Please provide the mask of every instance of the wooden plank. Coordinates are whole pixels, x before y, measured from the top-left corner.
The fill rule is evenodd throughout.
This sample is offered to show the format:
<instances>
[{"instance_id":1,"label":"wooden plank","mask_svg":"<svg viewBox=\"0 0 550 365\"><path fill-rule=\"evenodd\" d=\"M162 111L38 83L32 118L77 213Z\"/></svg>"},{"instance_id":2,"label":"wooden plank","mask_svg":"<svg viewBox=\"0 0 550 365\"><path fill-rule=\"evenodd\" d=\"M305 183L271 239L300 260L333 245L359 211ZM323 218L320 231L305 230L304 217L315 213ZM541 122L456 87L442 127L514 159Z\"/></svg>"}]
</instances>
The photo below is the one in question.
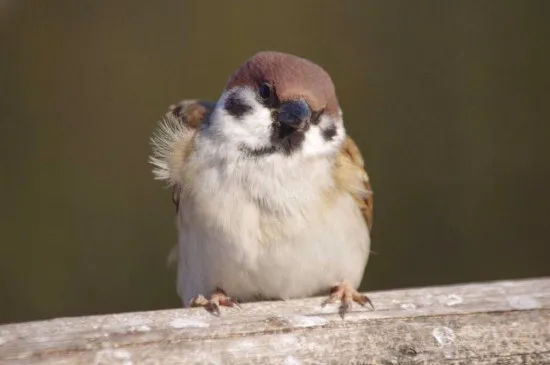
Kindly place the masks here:
<instances>
[{"instance_id":1,"label":"wooden plank","mask_svg":"<svg viewBox=\"0 0 550 365\"><path fill-rule=\"evenodd\" d=\"M372 312L358 307L343 320L338 316L336 305L320 308L322 298L243 304L242 310L223 308L221 317L216 317L200 309L181 309L58 319L0 326L0 364L7 364L224 364L325 364L329 363L382 364L550 364L550 278L411 289L368 293L377 309Z\"/></svg>"}]
</instances>

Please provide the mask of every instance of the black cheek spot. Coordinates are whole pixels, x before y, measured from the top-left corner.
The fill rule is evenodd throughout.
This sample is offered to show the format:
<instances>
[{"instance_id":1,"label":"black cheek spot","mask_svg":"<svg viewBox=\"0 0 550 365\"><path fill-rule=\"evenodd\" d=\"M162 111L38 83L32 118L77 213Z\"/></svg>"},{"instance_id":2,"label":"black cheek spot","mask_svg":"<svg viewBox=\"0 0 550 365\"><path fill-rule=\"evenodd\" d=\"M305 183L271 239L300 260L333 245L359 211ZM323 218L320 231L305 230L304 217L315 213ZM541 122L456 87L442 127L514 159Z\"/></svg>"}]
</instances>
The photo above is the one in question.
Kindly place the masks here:
<instances>
[{"instance_id":1,"label":"black cheek spot","mask_svg":"<svg viewBox=\"0 0 550 365\"><path fill-rule=\"evenodd\" d=\"M249 113L253 109L234 93L229 95L225 102L224 107L227 112L232 116L238 119L242 118L245 115Z\"/></svg>"},{"instance_id":2,"label":"black cheek spot","mask_svg":"<svg viewBox=\"0 0 550 365\"><path fill-rule=\"evenodd\" d=\"M333 125L328 128L323 130L322 133L323 136L326 141L330 141L331 140L336 136L337 132L336 126Z\"/></svg>"}]
</instances>

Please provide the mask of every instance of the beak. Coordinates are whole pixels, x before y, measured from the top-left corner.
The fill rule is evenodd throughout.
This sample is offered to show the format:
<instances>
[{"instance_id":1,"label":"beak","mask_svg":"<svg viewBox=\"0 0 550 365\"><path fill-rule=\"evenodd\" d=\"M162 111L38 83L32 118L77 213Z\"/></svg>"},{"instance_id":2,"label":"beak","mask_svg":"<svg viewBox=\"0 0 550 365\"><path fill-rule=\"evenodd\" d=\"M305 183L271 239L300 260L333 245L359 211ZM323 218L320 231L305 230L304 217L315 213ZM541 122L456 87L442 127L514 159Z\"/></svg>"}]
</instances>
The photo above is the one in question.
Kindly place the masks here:
<instances>
[{"instance_id":1,"label":"beak","mask_svg":"<svg viewBox=\"0 0 550 365\"><path fill-rule=\"evenodd\" d=\"M278 120L281 124L297 129L303 128L309 120L311 116L311 110L308 104L302 99L297 100L289 101L283 103L279 109Z\"/></svg>"}]
</instances>

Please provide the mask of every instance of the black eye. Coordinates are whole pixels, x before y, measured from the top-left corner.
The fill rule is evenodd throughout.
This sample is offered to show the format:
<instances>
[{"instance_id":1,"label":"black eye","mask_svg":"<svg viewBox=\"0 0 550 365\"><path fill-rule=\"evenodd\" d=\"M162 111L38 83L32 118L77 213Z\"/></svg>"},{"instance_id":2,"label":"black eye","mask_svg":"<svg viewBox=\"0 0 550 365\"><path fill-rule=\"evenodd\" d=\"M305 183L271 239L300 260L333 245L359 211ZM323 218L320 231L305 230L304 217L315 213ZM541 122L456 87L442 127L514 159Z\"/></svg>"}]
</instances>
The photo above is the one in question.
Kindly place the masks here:
<instances>
[{"instance_id":1,"label":"black eye","mask_svg":"<svg viewBox=\"0 0 550 365\"><path fill-rule=\"evenodd\" d=\"M259 95L262 99L267 101L271 99L273 95L273 89L271 85L265 82L264 82L260 84L258 94L259 92Z\"/></svg>"}]
</instances>

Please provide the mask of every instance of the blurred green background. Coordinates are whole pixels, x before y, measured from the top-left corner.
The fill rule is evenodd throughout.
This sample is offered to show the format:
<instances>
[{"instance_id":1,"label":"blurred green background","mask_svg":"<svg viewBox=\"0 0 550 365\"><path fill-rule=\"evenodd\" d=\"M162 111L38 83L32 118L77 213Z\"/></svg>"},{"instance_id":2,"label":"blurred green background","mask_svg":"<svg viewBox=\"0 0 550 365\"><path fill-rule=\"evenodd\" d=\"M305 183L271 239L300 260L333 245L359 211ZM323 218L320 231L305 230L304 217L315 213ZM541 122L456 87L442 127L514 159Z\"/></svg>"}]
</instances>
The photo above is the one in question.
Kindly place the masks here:
<instances>
[{"instance_id":1,"label":"blurred green background","mask_svg":"<svg viewBox=\"0 0 550 365\"><path fill-rule=\"evenodd\" d=\"M189 96L216 100L230 74L239 64L259 50L271 49L294 53L319 63L333 75L349 131L362 149L375 189L374 250L361 288L368 290L550 275L550 99L550 1L250 1L44 1L0 0L0 170L1 231L0 268L0 323L62 316L178 307L180 303L175 291L175 272L166 267L166 255L176 238L170 192L152 178L148 163L148 138L170 103Z\"/></svg>"}]
</instances>

